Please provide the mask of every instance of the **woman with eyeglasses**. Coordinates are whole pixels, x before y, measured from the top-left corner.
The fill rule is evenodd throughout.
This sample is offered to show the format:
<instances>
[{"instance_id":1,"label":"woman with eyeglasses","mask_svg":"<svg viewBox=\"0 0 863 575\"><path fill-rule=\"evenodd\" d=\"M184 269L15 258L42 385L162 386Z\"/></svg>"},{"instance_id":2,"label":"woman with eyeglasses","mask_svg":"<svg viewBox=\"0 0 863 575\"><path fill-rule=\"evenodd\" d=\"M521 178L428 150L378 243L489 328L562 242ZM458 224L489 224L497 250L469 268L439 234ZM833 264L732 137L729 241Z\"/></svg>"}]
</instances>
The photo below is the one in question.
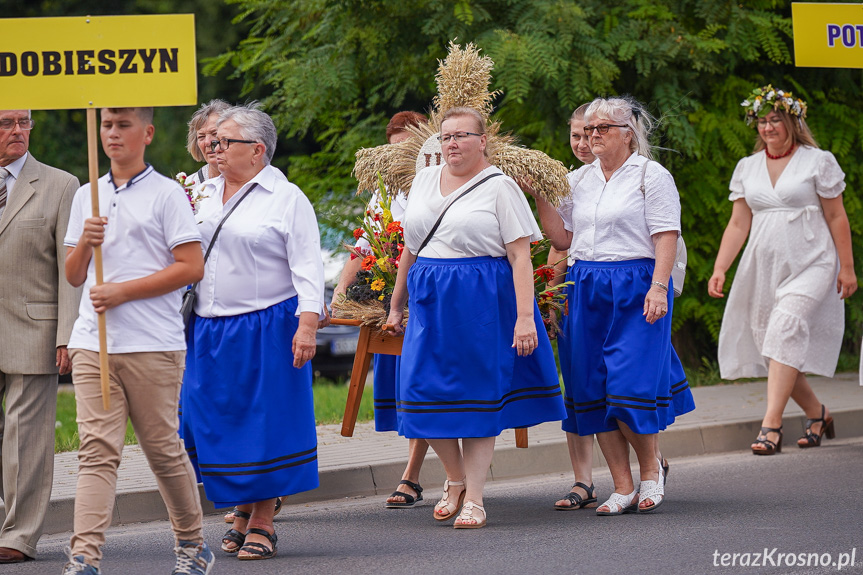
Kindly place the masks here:
<instances>
[{"instance_id":1,"label":"woman with eyeglasses","mask_svg":"<svg viewBox=\"0 0 863 575\"><path fill-rule=\"evenodd\" d=\"M442 499L435 505L433 517L441 522L455 517L455 529L482 528L488 522L482 495L497 436L507 428L525 427L563 418L564 412L553 353L533 296L533 279L529 243L542 237L529 207L515 182L489 163L484 117L473 108L455 108L445 111L439 132L445 164L419 171L411 188L403 222L405 243L387 323L401 333L404 306L408 301L410 314L405 333L397 391L398 428L402 436L426 439L443 464L447 475Z\"/></svg>"},{"instance_id":2,"label":"woman with eyeglasses","mask_svg":"<svg viewBox=\"0 0 863 575\"><path fill-rule=\"evenodd\" d=\"M278 134L271 118L252 104L228 109L219 115L214 146L220 176L207 181L198 213L204 249L209 251L187 339L188 351L182 395L183 435L190 457L196 459L208 498L218 507L238 506L233 528L222 539L222 550L244 560L267 559L275 555L277 539L273 525L275 498L317 488L318 478L311 361L316 349L316 328L324 316L324 280L316 215L306 196L271 164Z\"/></svg>"},{"instance_id":3,"label":"woman with eyeglasses","mask_svg":"<svg viewBox=\"0 0 863 575\"><path fill-rule=\"evenodd\" d=\"M819 447L823 436L834 438L833 417L820 401L805 376L805 372L831 377L836 367L844 332L844 300L857 290L848 218L843 205L844 174L831 152L820 150L806 123L807 103L769 85L755 90L743 103L747 123L756 127L755 153L739 161L730 182L732 213L721 243L707 291L713 297L723 297L725 274L749 237L729 294L720 332L718 355L721 375L725 379L767 377L767 405L759 435L750 446L754 455L772 455L782 450L782 415L790 397L804 410L807 418L805 434L796 441L799 448Z\"/></svg>"},{"instance_id":4,"label":"woman with eyeglasses","mask_svg":"<svg viewBox=\"0 0 863 575\"><path fill-rule=\"evenodd\" d=\"M538 196L537 205L545 232L557 250L567 249L575 261L567 278L575 282L567 291L570 313L560 340L566 342L570 368L562 370L566 391L572 402L569 420L580 436L595 434L612 475L615 492L596 509L599 516L653 511L663 503L665 476L658 446L658 433L672 423L676 416L695 408L685 377L680 381L682 370L670 342L673 294L670 277L680 228L680 200L671 174L652 159L648 136L653 122L640 103L625 97L593 100L585 113L585 132L597 161L583 168L583 176L559 211ZM633 483L629 461L629 446L633 447L639 463L640 487Z\"/></svg>"},{"instance_id":5,"label":"woman with eyeglasses","mask_svg":"<svg viewBox=\"0 0 863 575\"><path fill-rule=\"evenodd\" d=\"M218 177L219 173L216 157L216 153L211 144L216 135L216 127L220 113L230 108L230 104L222 100L214 99L203 105L197 110L188 123L187 150L194 160L206 163L198 170L187 177L186 183L198 185L209 179Z\"/></svg>"}]
</instances>

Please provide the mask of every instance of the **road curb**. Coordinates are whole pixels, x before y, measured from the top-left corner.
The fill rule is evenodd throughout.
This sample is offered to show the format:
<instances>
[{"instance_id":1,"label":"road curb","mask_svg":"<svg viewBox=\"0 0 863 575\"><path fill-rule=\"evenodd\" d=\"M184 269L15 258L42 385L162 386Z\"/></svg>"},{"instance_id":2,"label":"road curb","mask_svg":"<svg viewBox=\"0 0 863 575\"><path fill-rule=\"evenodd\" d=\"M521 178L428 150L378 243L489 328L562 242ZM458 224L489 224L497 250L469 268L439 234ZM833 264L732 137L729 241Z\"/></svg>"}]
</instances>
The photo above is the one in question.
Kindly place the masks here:
<instances>
[{"instance_id":1,"label":"road curb","mask_svg":"<svg viewBox=\"0 0 863 575\"><path fill-rule=\"evenodd\" d=\"M315 490L291 496L289 504L300 504L351 497L374 496L383 497L391 493L400 480L407 458L370 465L346 466L321 470L320 475L320 486ZM662 452L667 458L674 458L746 450L760 429L760 418L710 424L673 426L661 434ZM565 437L562 432L559 439L531 442L529 449L518 449L509 445L503 445L496 449L489 476L492 481L541 474L559 473L570 474L571 470ZM112 525L147 522L167 519L167 512L158 490L154 488L137 491L120 493L116 496ZM44 528L45 535L71 531L73 526L74 498L68 497L51 500ZM842 438L863 437L863 408L833 409L835 425ZM784 450L796 450L795 442L802 435L805 416L786 416L783 421L785 435ZM437 489L430 478L444 478L442 466L430 450L421 475L429 488ZM203 487L199 487L205 515L218 512L205 497ZM594 451L594 468L606 466L600 451L597 447Z\"/></svg>"}]
</instances>

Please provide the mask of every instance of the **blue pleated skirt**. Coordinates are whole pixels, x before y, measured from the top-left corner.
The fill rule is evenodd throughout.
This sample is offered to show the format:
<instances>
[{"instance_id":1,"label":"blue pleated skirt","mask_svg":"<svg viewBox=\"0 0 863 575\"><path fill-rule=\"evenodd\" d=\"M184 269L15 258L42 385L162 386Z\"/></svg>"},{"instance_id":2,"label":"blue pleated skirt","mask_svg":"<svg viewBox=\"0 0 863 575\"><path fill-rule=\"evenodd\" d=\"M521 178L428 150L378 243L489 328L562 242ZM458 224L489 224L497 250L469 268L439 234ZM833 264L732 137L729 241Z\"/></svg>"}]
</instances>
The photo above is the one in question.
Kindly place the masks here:
<instances>
[{"instance_id":1,"label":"blue pleated skirt","mask_svg":"<svg viewBox=\"0 0 863 575\"><path fill-rule=\"evenodd\" d=\"M524 427L562 419L565 415L553 352L535 302L534 320L540 344L531 356L518 357L512 343L517 314L512 269L506 259L489 257L438 259L420 257L411 268L408 277L410 317L406 329L397 388L398 432L410 438L492 437L509 428Z\"/></svg>"},{"instance_id":2,"label":"blue pleated skirt","mask_svg":"<svg viewBox=\"0 0 863 575\"><path fill-rule=\"evenodd\" d=\"M643 316L644 298L651 285L654 263L651 258L613 262L596 262L578 261L570 268L567 279L574 282L567 290L569 314L558 340L558 348L564 382L567 417L562 424L562 430L584 436L618 429L618 421L623 421L638 434L657 433L675 421L675 417L693 410L695 406L681 363L670 342L674 291L668 289L668 314L650 326Z\"/></svg>"},{"instance_id":3,"label":"blue pleated skirt","mask_svg":"<svg viewBox=\"0 0 863 575\"><path fill-rule=\"evenodd\" d=\"M193 317L187 342L187 363L182 392L182 435L191 459L200 472L207 498L217 507L231 507L318 488L318 473L311 362L300 369L293 368L292 341L298 325L297 298L294 297L266 309L241 315L215 318Z\"/></svg>"},{"instance_id":4,"label":"blue pleated skirt","mask_svg":"<svg viewBox=\"0 0 863 575\"><path fill-rule=\"evenodd\" d=\"M396 380L400 362L400 356L375 354L373 360L373 371L374 383L373 388L375 429L379 432L397 430L396 397Z\"/></svg>"}]
</instances>

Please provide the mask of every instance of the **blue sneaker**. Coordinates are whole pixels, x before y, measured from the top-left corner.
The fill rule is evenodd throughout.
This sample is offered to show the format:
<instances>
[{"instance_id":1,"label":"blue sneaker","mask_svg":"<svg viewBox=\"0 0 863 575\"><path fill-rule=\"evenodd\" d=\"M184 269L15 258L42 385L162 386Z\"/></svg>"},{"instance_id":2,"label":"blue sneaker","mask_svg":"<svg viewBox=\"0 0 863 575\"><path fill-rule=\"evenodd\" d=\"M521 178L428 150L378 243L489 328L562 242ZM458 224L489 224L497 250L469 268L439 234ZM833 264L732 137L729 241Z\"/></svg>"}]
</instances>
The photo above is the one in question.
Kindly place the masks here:
<instances>
[{"instance_id":1,"label":"blue sneaker","mask_svg":"<svg viewBox=\"0 0 863 575\"><path fill-rule=\"evenodd\" d=\"M68 560L63 569L62 575L100 575L100 570L86 563L83 555L72 556L70 547L66 547L65 550Z\"/></svg>"},{"instance_id":2,"label":"blue sneaker","mask_svg":"<svg viewBox=\"0 0 863 575\"><path fill-rule=\"evenodd\" d=\"M206 543L196 544L192 542L180 540L174 550L177 560L172 575L209 575L215 562L215 558L213 554Z\"/></svg>"}]
</instances>

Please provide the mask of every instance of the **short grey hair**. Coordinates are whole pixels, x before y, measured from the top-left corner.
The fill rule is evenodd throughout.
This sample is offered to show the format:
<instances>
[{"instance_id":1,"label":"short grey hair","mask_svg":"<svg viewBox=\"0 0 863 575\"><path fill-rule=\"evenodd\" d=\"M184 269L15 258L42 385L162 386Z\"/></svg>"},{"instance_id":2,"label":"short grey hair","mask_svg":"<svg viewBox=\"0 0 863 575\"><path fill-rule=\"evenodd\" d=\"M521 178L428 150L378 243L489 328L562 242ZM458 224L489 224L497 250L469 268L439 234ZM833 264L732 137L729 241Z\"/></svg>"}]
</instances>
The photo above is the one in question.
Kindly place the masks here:
<instances>
[{"instance_id":1,"label":"short grey hair","mask_svg":"<svg viewBox=\"0 0 863 575\"><path fill-rule=\"evenodd\" d=\"M590 125L593 118L599 116L604 117L617 124L625 124L627 129L631 132L633 136L630 142L630 151L635 152L649 159L653 159L651 146L649 142L650 134L655 124L653 117L647 112L642 104L630 96L621 96L612 98L598 98L591 102L585 114L585 122Z\"/></svg>"},{"instance_id":2,"label":"short grey hair","mask_svg":"<svg viewBox=\"0 0 863 575\"><path fill-rule=\"evenodd\" d=\"M231 107L230 104L220 99L213 99L200 107L194 114L188 123L187 150L195 161L202 162L205 160L197 144L197 133L207 122L210 116L214 114L219 114Z\"/></svg>"},{"instance_id":3,"label":"short grey hair","mask_svg":"<svg viewBox=\"0 0 863 575\"><path fill-rule=\"evenodd\" d=\"M268 165L272 160L276 148L277 138L277 131L271 116L260 110L261 106L256 100L243 105L233 106L221 113L218 121L218 125L232 119L238 126L242 138L260 143L265 146L264 164Z\"/></svg>"}]
</instances>

